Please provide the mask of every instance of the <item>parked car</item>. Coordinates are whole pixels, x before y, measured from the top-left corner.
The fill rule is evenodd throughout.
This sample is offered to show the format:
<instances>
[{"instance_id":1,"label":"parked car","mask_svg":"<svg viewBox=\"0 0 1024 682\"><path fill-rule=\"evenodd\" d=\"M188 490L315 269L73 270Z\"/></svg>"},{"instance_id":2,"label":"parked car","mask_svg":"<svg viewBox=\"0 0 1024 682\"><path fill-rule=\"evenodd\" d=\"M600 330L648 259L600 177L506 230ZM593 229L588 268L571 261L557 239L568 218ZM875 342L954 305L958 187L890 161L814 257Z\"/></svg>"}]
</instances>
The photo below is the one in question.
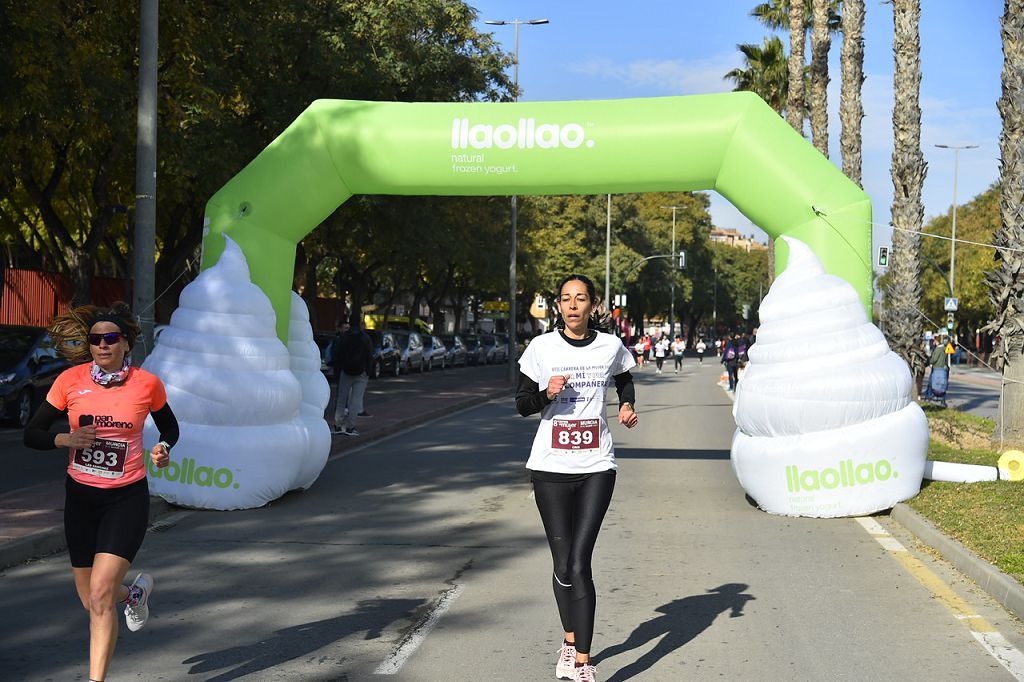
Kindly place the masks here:
<instances>
[{"instance_id":1,"label":"parked car","mask_svg":"<svg viewBox=\"0 0 1024 682\"><path fill-rule=\"evenodd\" d=\"M433 336L424 336L424 352L427 372L436 366L445 369L447 362L447 349L444 343L439 337Z\"/></svg>"},{"instance_id":2,"label":"parked car","mask_svg":"<svg viewBox=\"0 0 1024 682\"><path fill-rule=\"evenodd\" d=\"M387 333L392 335L397 342L401 355L401 370L409 373L415 370L422 372L426 370L426 363L423 338L418 332L408 331L392 330Z\"/></svg>"},{"instance_id":3,"label":"parked car","mask_svg":"<svg viewBox=\"0 0 1024 682\"><path fill-rule=\"evenodd\" d=\"M329 381L333 381L335 377L332 369L328 363L330 359L328 353L332 342L336 336L336 332L314 332L314 339L320 351L321 359L321 372L323 372Z\"/></svg>"},{"instance_id":4,"label":"parked car","mask_svg":"<svg viewBox=\"0 0 1024 682\"><path fill-rule=\"evenodd\" d=\"M439 337L443 343L446 349L446 364L452 367L465 366L468 364L468 352L465 344L463 340L460 336L452 334L453 335L443 335Z\"/></svg>"},{"instance_id":5,"label":"parked car","mask_svg":"<svg viewBox=\"0 0 1024 682\"><path fill-rule=\"evenodd\" d=\"M21 429L26 426L34 410L43 400L53 382L61 372L71 366L69 362L57 354L55 346L46 329L40 327L0 325L0 413L5 418L12 419Z\"/></svg>"},{"instance_id":6,"label":"parked car","mask_svg":"<svg viewBox=\"0 0 1024 682\"><path fill-rule=\"evenodd\" d=\"M525 348L524 340L522 334L517 337L517 348L513 359L517 361ZM494 334L499 345L504 347L507 351L509 340L508 334L500 333Z\"/></svg>"},{"instance_id":7,"label":"parked car","mask_svg":"<svg viewBox=\"0 0 1024 682\"><path fill-rule=\"evenodd\" d=\"M392 331L366 330L374 345L373 363L368 377L376 379L385 373L398 377L401 370L401 348Z\"/></svg>"},{"instance_id":8,"label":"parked car","mask_svg":"<svg viewBox=\"0 0 1024 682\"><path fill-rule=\"evenodd\" d=\"M485 364L485 359L484 349L480 341L480 337L472 334L462 335L467 352L467 359L469 365Z\"/></svg>"},{"instance_id":9,"label":"parked car","mask_svg":"<svg viewBox=\"0 0 1024 682\"><path fill-rule=\"evenodd\" d=\"M485 357L485 364L493 364L506 362L508 358L507 345L507 341L503 344L499 343L497 337L491 334L485 334L480 337L481 343Z\"/></svg>"}]
</instances>

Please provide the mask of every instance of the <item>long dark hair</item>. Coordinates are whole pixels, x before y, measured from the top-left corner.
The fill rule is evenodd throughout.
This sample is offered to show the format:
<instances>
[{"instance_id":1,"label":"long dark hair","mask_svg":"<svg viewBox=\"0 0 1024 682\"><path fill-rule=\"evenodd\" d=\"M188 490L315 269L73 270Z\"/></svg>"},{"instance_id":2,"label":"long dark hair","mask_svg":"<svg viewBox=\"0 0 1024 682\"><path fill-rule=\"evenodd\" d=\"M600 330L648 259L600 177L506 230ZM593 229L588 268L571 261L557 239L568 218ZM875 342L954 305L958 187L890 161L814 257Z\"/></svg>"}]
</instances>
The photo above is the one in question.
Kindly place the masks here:
<instances>
[{"instance_id":1,"label":"long dark hair","mask_svg":"<svg viewBox=\"0 0 1024 682\"><path fill-rule=\"evenodd\" d=\"M587 322L587 328L599 331L605 331L604 325L597 315L596 311L596 307L600 300L596 294L596 288L592 280L587 276L580 274L570 274L563 279L559 284L557 290L557 296L556 300L560 299L562 290L566 283L574 280L583 283L591 300L592 308L591 314ZM558 320L557 318L555 325L557 329L565 329L565 322L559 311Z\"/></svg>"}]
</instances>

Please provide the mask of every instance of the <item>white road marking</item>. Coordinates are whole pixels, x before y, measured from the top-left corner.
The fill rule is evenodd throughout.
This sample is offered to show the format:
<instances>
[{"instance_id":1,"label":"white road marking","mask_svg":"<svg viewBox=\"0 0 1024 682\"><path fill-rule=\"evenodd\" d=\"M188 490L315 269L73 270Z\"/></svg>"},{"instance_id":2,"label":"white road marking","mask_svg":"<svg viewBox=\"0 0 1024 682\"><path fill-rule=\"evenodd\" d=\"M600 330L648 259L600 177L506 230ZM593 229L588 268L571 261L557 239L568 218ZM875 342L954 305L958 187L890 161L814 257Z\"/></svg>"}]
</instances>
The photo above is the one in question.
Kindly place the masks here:
<instances>
[{"instance_id":1,"label":"white road marking","mask_svg":"<svg viewBox=\"0 0 1024 682\"><path fill-rule=\"evenodd\" d=\"M971 612L972 608L958 596L936 575L894 538L874 519L867 517L858 517L854 519L920 583L931 592L938 602L943 604L950 612L968 628L973 636L984 649L992 656L1016 679L1024 682L1024 655L980 615Z\"/></svg>"},{"instance_id":2,"label":"white road marking","mask_svg":"<svg viewBox=\"0 0 1024 682\"><path fill-rule=\"evenodd\" d=\"M399 672L411 655L416 651L462 591L464 586L460 584L456 584L444 592L436 604L412 630L410 635L405 638L397 649L386 659L382 662L374 672L375 675L393 675Z\"/></svg>"}]
</instances>

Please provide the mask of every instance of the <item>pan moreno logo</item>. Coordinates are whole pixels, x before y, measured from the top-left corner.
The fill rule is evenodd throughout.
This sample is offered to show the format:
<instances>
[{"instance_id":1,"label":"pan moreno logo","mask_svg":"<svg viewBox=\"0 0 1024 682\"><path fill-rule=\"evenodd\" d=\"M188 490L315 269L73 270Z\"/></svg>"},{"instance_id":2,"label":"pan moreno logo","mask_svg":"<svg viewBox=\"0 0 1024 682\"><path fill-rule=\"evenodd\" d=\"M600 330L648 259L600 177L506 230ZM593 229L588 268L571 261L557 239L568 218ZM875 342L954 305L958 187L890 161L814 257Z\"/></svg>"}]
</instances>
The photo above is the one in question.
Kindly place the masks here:
<instances>
[{"instance_id":1,"label":"pan moreno logo","mask_svg":"<svg viewBox=\"0 0 1024 682\"><path fill-rule=\"evenodd\" d=\"M588 139L584 126L578 123L539 123L533 118L520 118L516 124L498 124L474 123L468 118L456 118L452 120L451 133L451 149L468 149L483 150L496 148L501 149L517 148L521 149L592 148L595 143L593 139Z\"/></svg>"},{"instance_id":2,"label":"pan moreno logo","mask_svg":"<svg viewBox=\"0 0 1024 682\"><path fill-rule=\"evenodd\" d=\"M232 471L226 468L215 469L207 466L196 466L196 461L190 457L183 458L180 462L170 461L167 467L160 469L154 466L147 452L146 457L147 472L151 478L160 479L184 485L192 485L202 487L215 487L223 489L231 488L237 489L241 486L234 479Z\"/></svg>"},{"instance_id":3,"label":"pan moreno logo","mask_svg":"<svg viewBox=\"0 0 1024 682\"><path fill-rule=\"evenodd\" d=\"M839 462L833 467L818 469L800 469L798 465L786 465L787 488L790 493L808 492L877 484L899 476L888 459L880 459L873 463L865 463L855 464L851 458Z\"/></svg>"}]
</instances>

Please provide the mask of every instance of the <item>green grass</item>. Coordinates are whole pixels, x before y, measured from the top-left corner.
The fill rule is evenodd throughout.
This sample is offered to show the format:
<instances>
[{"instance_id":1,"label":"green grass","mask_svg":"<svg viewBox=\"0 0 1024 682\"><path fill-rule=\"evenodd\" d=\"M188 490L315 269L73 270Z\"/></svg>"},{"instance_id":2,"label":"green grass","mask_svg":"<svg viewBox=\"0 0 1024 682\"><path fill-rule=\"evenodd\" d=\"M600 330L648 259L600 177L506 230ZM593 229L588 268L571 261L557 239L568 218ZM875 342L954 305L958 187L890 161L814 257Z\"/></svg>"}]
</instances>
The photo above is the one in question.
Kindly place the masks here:
<instances>
[{"instance_id":1,"label":"green grass","mask_svg":"<svg viewBox=\"0 0 1024 682\"><path fill-rule=\"evenodd\" d=\"M1024 584L1024 483L1004 481L965 484L925 481L920 494L907 503L945 532L1006 573ZM942 432L947 440L964 440L975 445L990 436L995 426L993 421L953 410L927 406L925 410L933 433ZM999 456L994 450L986 447L971 449L952 447L932 438L929 451L930 460L995 466Z\"/></svg>"}]
</instances>

